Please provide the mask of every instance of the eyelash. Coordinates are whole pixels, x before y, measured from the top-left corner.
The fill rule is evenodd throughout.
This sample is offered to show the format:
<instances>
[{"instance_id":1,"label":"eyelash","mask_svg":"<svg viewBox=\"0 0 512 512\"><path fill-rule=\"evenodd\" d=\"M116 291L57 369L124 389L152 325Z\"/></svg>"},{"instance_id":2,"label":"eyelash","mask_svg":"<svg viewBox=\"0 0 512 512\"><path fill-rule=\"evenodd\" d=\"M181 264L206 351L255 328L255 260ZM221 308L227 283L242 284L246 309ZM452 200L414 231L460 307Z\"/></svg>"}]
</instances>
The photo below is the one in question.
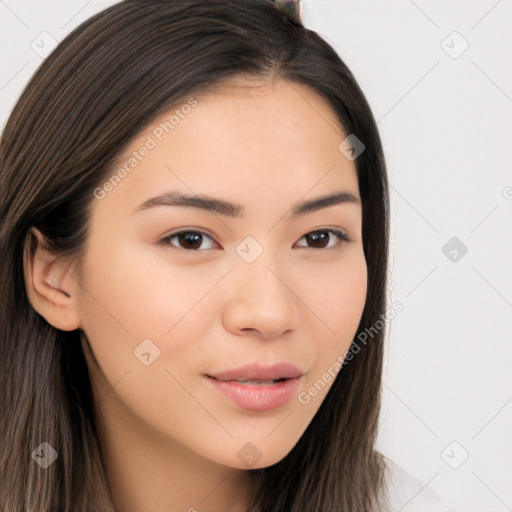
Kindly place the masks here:
<instances>
[{"instance_id":1,"label":"eyelash","mask_svg":"<svg viewBox=\"0 0 512 512\"><path fill-rule=\"evenodd\" d=\"M209 235L203 232L195 230L183 230L171 234L159 240L160 244L167 246L171 245L173 248L180 249L189 253L194 252L202 252L206 249L201 250L199 249L188 249L174 246L171 242L171 240L180 235L185 234L197 234L204 236L213 240ZM301 239L308 235L325 232L333 234L341 243L346 242L352 242L352 239L344 232L337 229L329 228L321 229L315 230L305 234ZM333 249L334 247L319 248L311 247L300 247L303 248L309 248L319 250Z\"/></svg>"}]
</instances>

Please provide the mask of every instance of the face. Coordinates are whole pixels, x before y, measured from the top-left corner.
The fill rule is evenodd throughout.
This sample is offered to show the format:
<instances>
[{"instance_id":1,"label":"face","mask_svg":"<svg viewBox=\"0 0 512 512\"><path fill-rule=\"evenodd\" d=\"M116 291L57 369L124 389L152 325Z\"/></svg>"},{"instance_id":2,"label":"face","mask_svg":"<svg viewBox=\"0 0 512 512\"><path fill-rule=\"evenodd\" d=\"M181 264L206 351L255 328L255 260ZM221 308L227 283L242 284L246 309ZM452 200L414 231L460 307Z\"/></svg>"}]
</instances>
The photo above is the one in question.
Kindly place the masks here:
<instances>
[{"instance_id":1,"label":"face","mask_svg":"<svg viewBox=\"0 0 512 512\"><path fill-rule=\"evenodd\" d=\"M241 469L264 467L277 463L293 448L319 408L356 333L366 299L367 271L361 235L362 215L355 164L337 149L344 137L328 104L306 87L281 81L270 84L238 81L172 108L140 133L112 170L111 180L100 184L92 199L91 222L76 304L82 332L82 343L100 410L114 418L120 428L138 428L165 442L176 442L208 460ZM356 201L331 202L328 206L298 209L300 204L331 194L351 194ZM187 194L193 201L176 204L177 194ZM206 196L219 202L199 203ZM338 231L350 238L349 242L337 236ZM241 384L238 379L255 381Z\"/></svg>"}]
</instances>

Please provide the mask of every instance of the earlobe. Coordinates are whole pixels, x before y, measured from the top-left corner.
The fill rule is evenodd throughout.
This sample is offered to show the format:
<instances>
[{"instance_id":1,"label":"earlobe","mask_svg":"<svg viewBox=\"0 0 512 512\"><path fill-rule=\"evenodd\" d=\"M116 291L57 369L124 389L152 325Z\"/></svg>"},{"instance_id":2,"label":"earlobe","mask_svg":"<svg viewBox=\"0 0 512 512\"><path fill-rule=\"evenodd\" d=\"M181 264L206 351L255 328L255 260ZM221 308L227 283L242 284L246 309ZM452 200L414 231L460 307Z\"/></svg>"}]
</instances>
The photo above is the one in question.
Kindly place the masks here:
<instances>
[{"instance_id":1,"label":"earlobe","mask_svg":"<svg viewBox=\"0 0 512 512\"><path fill-rule=\"evenodd\" d=\"M53 254L47 248L44 237L37 228L30 228L25 240L23 255L23 262L25 283L28 299L34 309L52 325L61 330L70 331L80 328L80 323L77 308L77 294L78 284L74 276L70 273L64 260Z\"/></svg>"}]
</instances>

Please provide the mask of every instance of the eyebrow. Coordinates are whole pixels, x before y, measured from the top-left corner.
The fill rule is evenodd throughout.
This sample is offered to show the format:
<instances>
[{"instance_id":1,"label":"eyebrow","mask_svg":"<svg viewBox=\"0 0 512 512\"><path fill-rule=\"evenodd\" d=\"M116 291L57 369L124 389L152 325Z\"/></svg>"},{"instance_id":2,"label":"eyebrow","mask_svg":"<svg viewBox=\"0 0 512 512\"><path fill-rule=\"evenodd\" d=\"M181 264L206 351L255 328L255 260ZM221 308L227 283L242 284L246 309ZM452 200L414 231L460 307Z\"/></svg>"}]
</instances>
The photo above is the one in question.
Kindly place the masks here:
<instances>
[{"instance_id":1,"label":"eyebrow","mask_svg":"<svg viewBox=\"0 0 512 512\"><path fill-rule=\"evenodd\" d=\"M135 209L132 214L158 207L180 207L197 208L234 218L239 218L243 217L244 208L242 205L200 194L191 194L175 191L170 191L160 195L146 200ZM322 196L295 204L288 216L294 217L322 209L337 204L347 204L360 205L360 199L350 192L342 191Z\"/></svg>"}]
</instances>

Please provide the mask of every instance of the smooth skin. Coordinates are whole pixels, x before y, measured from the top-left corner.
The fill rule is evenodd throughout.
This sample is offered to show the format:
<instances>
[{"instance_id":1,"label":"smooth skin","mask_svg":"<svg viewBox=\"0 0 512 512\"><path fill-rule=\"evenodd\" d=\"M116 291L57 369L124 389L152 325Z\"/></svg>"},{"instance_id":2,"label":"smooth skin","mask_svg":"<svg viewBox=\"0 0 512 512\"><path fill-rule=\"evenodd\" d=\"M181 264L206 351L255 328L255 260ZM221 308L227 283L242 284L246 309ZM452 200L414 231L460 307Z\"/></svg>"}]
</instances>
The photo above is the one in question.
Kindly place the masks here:
<instances>
[{"instance_id":1,"label":"smooth skin","mask_svg":"<svg viewBox=\"0 0 512 512\"><path fill-rule=\"evenodd\" d=\"M240 450L251 442L260 458L251 468L262 468L277 463L289 453L311 421L333 382L322 377L349 348L364 309L367 287L367 270L362 241L362 211L360 202L336 204L292 218L289 211L298 202L344 191L360 199L355 163L344 156L337 147L346 138L327 102L307 87L281 80L259 81L237 78L196 98L197 104L103 199L93 198L86 254L78 277L72 264L45 252L39 232L34 254L25 257L26 286L31 304L52 326L67 331L80 329L82 344L92 382L94 398L101 417L100 429L108 481L119 512L243 512L253 491ZM304 371L297 394L307 392L320 378L323 386L305 405L296 396L278 409L260 412L244 410L211 387L203 375L254 362L268 362L293 361ZM162 206L136 211L140 203L168 191L202 194L242 205L245 214L237 219L197 208ZM140 133L114 167L112 174L148 141L147 137L170 115L168 111ZM235 249L250 235L264 251L250 264ZM147 366L133 353L144 339L150 339L161 353ZM332 228L344 231L352 241L340 241L332 232L312 241L308 234ZM158 241L180 231L201 232L202 238L173 237L166 245Z\"/></svg>"}]
</instances>

